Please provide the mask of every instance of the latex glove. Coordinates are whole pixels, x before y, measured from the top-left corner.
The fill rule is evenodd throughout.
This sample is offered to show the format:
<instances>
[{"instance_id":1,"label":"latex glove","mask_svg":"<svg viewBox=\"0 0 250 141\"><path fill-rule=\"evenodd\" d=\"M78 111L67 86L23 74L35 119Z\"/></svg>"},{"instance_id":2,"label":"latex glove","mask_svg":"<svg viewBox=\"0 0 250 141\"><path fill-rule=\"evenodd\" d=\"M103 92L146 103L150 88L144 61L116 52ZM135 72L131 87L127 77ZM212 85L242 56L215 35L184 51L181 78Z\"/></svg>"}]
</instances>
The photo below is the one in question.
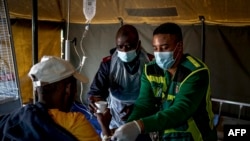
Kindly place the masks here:
<instances>
[{"instance_id":1,"label":"latex glove","mask_svg":"<svg viewBox=\"0 0 250 141\"><path fill-rule=\"evenodd\" d=\"M141 132L141 131L140 127L136 121L132 121L134 122L130 122L125 124L121 126L116 130L115 131L112 137L111 138L112 141L135 141L137 137Z\"/></svg>"}]
</instances>

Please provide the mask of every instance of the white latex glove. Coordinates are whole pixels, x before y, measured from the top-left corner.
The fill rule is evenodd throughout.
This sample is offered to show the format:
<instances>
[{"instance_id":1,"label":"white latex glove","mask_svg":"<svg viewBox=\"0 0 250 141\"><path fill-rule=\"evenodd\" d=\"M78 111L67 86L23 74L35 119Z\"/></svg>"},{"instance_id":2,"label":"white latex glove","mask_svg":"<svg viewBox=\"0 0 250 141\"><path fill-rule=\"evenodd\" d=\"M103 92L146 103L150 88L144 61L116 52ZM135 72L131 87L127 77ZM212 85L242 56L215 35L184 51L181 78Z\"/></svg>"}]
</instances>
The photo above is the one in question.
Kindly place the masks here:
<instances>
[{"instance_id":1,"label":"white latex glove","mask_svg":"<svg viewBox=\"0 0 250 141\"><path fill-rule=\"evenodd\" d=\"M135 141L137 137L141 132L141 131L140 127L136 121L132 121L134 122L130 122L125 124L121 126L116 130L115 131L112 137L111 138L112 141Z\"/></svg>"}]
</instances>

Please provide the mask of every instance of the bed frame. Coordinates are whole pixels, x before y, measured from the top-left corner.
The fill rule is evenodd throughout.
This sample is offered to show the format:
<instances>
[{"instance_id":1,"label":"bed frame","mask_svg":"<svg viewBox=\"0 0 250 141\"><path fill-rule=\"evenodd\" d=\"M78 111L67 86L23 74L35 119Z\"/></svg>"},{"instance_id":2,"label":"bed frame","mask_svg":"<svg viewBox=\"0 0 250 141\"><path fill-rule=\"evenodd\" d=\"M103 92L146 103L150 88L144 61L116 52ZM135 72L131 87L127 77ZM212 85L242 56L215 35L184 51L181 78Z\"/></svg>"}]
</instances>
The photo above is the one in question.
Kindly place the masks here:
<instances>
[{"instance_id":1,"label":"bed frame","mask_svg":"<svg viewBox=\"0 0 250 141\"><path fill-rule=\"evenodd\" d=\"M222 99L212 98L212 102L215 103L219 104L219 108L217 113L215 113L214 124L216 126L217 130L218 137L218 141L223 141L224 137L224 131L223 133L224 127L224 125L250 125L250 118L248 119L242 119L242 111L243 107L248 108L249 108L249 109L246 109L248 114L250 114L250 109L250 104L248 103L239 102ZM224 114L222 111L222 107L223 105L227 106L231 105L231 106L233 105L239 108L237 117L236 117L225 115Z\"/></svg>"}]
</instances>

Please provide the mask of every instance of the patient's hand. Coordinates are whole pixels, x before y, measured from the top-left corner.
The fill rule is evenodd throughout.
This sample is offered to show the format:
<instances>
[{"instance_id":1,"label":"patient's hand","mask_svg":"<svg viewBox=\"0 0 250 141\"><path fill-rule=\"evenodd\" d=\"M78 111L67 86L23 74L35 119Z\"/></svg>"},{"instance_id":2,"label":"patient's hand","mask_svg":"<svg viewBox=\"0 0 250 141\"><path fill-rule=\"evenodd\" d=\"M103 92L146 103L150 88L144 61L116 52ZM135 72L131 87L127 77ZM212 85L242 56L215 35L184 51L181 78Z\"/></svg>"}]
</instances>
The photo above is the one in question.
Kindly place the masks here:
<instances>
[{"instance_id":1,"label":"patient's hand","mask_svg":"<svg viewBox=\"0 0 250 141\"><path fill-rule=\"evenodd\" d=\"M95 115L97 118L98 122L100 125L102 129L102 134L104 135L111 136L111 132L109 128L109 126L112 116L110 113L110 111L108 107L107 110L103 113L95 113Z\"/></svg>"},{"instance_id":2,"label":"patient's hand","mask_svg":"<svg viewBox=\"0 0 250 141\"><path fill-rule=\"evenodd\" d=\"M96 108L95 102L103 100L100 96L95 96L91 95L90 97L89 95L88 102L88 107L91 113L96 113L97 107Z\"/></svg>"}]
</instances>

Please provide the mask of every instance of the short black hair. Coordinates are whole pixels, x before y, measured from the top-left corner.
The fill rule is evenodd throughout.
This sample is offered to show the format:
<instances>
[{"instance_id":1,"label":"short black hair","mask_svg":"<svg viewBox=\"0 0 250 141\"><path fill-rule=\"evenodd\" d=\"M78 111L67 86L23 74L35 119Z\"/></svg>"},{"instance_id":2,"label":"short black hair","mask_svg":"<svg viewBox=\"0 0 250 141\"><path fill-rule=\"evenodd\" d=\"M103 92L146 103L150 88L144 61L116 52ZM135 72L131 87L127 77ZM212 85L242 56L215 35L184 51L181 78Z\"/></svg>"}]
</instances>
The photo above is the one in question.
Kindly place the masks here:
<instances>
[{"instance_id":1,"label":"short black hair","mask_svg":"<svg viewBox=\"0 0 250 141\"><path fill-rule=\"evenodd\" d=\"M117 38L119 36L128 36L126 37L130 36L134 36L133 37L137 42L139 39L139 34L137 30L134 26L129 24L124 24L126 25L121 26L117 32L116 37Z\"/></svg>"},{"instance_id":2,"label":"short black hair","mask_svg":"<svg viewBox=\"0 0 250 141\"><path fill-rule=\"evenodd\" d=\"M169 23L164 23L159 26L154 30L153 35L160 34L171 34L176 35L177 42L178 41L182 41L183 39L182 35L182 31L180 27L176 24L175 23L167 22Z\"/></svg>"}]
</instances>

